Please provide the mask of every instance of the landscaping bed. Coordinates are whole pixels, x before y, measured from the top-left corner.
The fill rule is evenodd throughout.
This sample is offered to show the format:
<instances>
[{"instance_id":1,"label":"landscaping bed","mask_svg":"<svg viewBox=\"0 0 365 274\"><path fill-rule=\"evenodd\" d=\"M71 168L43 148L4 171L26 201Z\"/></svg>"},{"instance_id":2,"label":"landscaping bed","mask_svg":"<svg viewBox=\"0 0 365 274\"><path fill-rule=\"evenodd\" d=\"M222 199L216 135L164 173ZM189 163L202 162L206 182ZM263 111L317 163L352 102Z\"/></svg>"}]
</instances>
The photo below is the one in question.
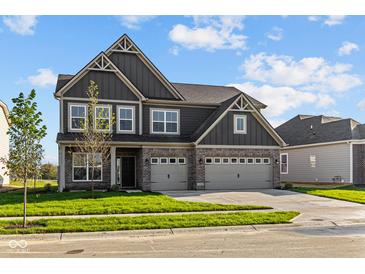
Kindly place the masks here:
<instances>
[{"instance_id":1,"label":"landscaping bed","mask_svg":"<svg viewBox=\"0 0 365 274\"><path fill-rule=\"evenodd\" d=\"M97 192L93 193L87 192L79 192L61 193L52 192L48 193L31 193L28 195L27 216L49 216L72 215L114 214L139 213L187 212L206 211L254 210L255 209L271 209L271 207L255 205L226 205L201 202L197 202L179 201L168 196L159 193L139 192L134 193L116 192ZM19 192L10 192L6 193L0 193L0 217L9 217L22 216L23 210L23 193Z\"/></svg>"},{"instance_id":2,"label":"landscaping bed","mask_svg":"<svg viewBox=\"0 0 365 274\"><path fill-rule=\"evenodd\" d=\"M267 224L277 224L288 223L300 213L289 210L288 212L250 212L228 213L200 214L161 215L130 217L110 217L74 218L42 219L36 220L28 222L29 228L24 229L19 227L21 220L5 221L0 221L0 234L24 234L47 233L82 232L110 231L129 230L152 229L186 228L197 227L228 226Z\"/></svg>"}]
</instances>

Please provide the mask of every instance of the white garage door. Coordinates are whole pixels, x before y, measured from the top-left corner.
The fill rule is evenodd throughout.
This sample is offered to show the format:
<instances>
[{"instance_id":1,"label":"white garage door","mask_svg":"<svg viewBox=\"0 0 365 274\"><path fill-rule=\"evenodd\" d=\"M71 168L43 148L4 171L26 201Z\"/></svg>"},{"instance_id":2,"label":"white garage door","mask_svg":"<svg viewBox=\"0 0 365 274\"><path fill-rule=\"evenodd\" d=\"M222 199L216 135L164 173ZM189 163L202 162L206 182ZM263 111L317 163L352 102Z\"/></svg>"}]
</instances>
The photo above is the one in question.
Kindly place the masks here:
<instances>
[{"instance_id":1,"label":"white garage door","mask_svg":"<svg viewBox=\"0 0 365 274\"><path fill-rule=\"evenodd\" d=\"M186 158L167 158L163 157L159 158L154 156L151 160L151 191L176 190L188 190L188 171L186 162Z\"/></svg>"},{"instance_id":2,"label":"white garage door","mask_svg":"<svg viewBox=\"0 0 365 274\"><path fill-rule=\"evenodd\" d=\"M206 182L205 189L210 190L225 190L265 188L272 188L273 186L272 180L273 176L271 158L238 158L217 157L213 158L205 158L205 174Z\"/></svg>"}]
</instances>

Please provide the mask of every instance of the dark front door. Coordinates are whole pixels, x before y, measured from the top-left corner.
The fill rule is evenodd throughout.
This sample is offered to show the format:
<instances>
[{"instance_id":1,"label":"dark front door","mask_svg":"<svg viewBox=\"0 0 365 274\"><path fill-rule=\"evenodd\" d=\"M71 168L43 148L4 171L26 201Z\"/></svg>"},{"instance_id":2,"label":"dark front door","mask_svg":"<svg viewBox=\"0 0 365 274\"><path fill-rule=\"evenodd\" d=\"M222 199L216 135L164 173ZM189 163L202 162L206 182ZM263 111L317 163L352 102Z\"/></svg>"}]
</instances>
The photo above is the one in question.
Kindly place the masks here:
<instances>
[{"instance_id":1,"label":"dark front door","mask_svg":"<svg viewBox=\"0 0 365 274\"><path fill-rule=\"evenodd\" d=\"M117 172L119 172L118 176L117 177L121 179L121 184L122 188L134 188L136 187L135 174L135 157L119 157L121 158L117 159L117 164L119 163L121 168L117 168Z\"/></svg>"}]
</instances>

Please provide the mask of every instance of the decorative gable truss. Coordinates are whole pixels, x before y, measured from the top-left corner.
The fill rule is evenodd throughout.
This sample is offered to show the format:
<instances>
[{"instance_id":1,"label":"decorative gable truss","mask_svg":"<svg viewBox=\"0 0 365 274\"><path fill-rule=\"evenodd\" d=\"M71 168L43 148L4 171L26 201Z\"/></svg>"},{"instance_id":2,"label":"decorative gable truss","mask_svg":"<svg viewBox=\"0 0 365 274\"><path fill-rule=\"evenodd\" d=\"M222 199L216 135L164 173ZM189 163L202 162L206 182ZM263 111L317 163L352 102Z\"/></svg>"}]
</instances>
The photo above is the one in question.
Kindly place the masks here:
<instances>
[{"instance_id":1,"label":"decorative gable truss","mask_svg":"<svg viewBox=\"0 0 365 274\"><path fill-rule=\"evenodd\" d=\"M117 67L113 63L107 56L104 52L102 52L98 55L88 64L80 71L64 86L55 94L58 97L60 97L76 83L80 79L88 73L88 71L99 71L110 72L115 73L118 78L142 101L147 100L143 95Z\"/></svg>"},{"instance_id":2,"label":"decorative gable truss","mask_svg":"<svg viewBox=\"0 0 365 274\"><path fill-rule=\"evenodd\" d=\"M126 36L123 36L120 40L116 42L112 48L109 50L112 52L131 53L137 54L140 53L139 51L133 44Z\"/></svg>"},{"instance_id":3,"label":"decorative gable truss","mask_svg":"<svg viewBox=\"0 0 365 274\"><path fill-rule=\"evenodd\" d=\"M285 141L280 137L272 126L251 102L250 102L243 92L232 104L228 106L224 112L209 126L209 128L194 142L196 146L201 142L216 125L226 116L228 112L232 111L237 112L250 112L255 118L267 131L274 139L279 144L284 147Z\"/></svg>"}]
</instances>

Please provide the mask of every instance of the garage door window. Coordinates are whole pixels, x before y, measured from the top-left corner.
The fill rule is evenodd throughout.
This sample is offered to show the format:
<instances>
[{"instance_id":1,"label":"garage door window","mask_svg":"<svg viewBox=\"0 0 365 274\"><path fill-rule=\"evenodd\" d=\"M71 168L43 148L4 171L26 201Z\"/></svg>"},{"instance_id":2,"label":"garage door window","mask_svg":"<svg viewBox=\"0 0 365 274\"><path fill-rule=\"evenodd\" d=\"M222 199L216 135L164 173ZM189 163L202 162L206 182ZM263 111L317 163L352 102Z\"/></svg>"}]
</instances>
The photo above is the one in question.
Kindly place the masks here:
<instances>
[{"instance_id":1,"label":"garage door window","mask_svg":"<svg viewBox=\"0 0 365 274\"><path fill-rule=\"evenodd\" d=\"M231 164L238 164L238 158L231 158Z\"/></svg>"},{"instance_id":2,"label":"garage door window","mask_svg":"<svg viewBox=\"0 0 365 274\"><path fill-rule=\"evenodd\" d=\"M280 170L281 174L288 174L288 154L286 153L282 154L280 154Z\"/></svg>"},{"instance_id":3,"label":"garage door window","mask_svg":"<svg viewBox=\"0 0 365 274\"><path fill-rule=\"evenodd\" d=\"M262 159L260 158L255 158L255 164L262 164Z\"/></svg>"},{"instance_id":4,"label":"garage door window","mask_svg":"<svg viewBox=\"0 0 365 274\"><path fill-rule=\"evenodd\" d=\"M247 164L254 164L254 159L252 158L247 158Z\"/></svg>"},{"instance_id":5,"label":"garage door window","mask_svg":"<svg viewBox=\"0 0 365 274\"><path fill-rule=\"evenodd\" d=\"M169 164L176 164L177 162L177 158L169 158Z\"/></svg>"},{"instance_id":6,"label":"garage door window","mask_svg":"<svg viewBox=\"0 0 365 274\"><path fill-rule=\"evenodd\" d=\"M239 158L239 163L242 164L246 164L246 159L244 158Z\"/></svg>"},{"instance_id":7,"label":"garage door window","mask_svg":"<svg viewBox=\"0 0 365 274\"><path fill-rule=\"evenodd\" d=\"M152 157L151 160L151 164L159 164L159 158L155 157Z\"/></svg>"},{"instance_id":8,"label":"garage door window","mask_svg":"<svg viewBox=\"0 0 365 274\"><path fill-rule=\"evenodd\" d=\"M160 164L168 164L168 158L160 158Z\"/></svg>"},{"instance_id":9,"label":"garage door window","mask_svg":"<svg viewBox=\"0 0 365 274\"><path fill-rule=\"evenodd\" d=\"M215 158L214 159L214 164L221 164L221 158L217 158L219 157Z\"/></svg>"},{"instance_id":10,"label":"garage door window","mask_svg":"<svg viewBox=\"0 0 365 274\"><path fill-rule=\"evenodd\" d=\"M270 158L263 158L263 164L270 164Z\"/></svg>"},{"instance_id":11,"label":"garage door window","mask_svg":"<svg viewBox=\"0 0 365 274\"><path fill-rule=\"evenodd\" d=\"M213 162L213 158L208 157L210 158L205 158L205 164L212 164Z\"/></svg>"},{"instance_id":12,"label":"garage door window","mask_svg":"<svg viewBox=\"0 0 365 274\"><path fill-rule=\"evenodd\" d=\"M178 164L185 165L186 163L186 158L178 158Z\"/></svg>"},{"instance_id":13,"label":"garage door window","mask_svg":"<svg viewBox=\"0 0 365 274\"><path fill-rule=\"evenodd\" d=\"M224 157L223 159L222 157L222 164L229 164L229 158Z\"/></svg>"}]
</instances>

